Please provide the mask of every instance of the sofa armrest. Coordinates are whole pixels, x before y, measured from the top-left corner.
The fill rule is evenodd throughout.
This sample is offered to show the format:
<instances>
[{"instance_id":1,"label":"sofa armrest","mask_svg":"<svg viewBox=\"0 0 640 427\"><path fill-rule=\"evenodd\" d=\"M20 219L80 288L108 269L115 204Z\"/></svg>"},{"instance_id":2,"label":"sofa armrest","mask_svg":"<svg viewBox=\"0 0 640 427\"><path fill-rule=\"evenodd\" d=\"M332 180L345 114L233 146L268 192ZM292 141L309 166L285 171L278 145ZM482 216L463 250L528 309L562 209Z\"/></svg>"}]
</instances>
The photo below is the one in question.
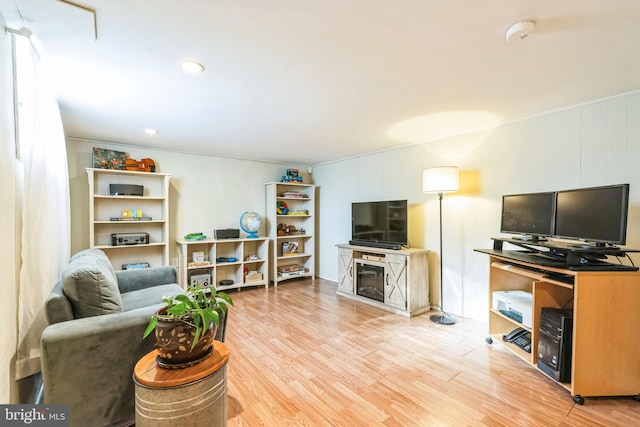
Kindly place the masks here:
<instances>
[{"instance_id":1,"label":"sofa armrest","mask_svg":"<svg viewBox=\"0 0 640 427\"><path fill-rule=\"evenodd\" d=\"M161 267L157 267L129 270L120 270L115 272L121 294L158 285L177 283L177 272L174 266L165 266Z\"/></svg>"},{"instance_id":2,"label":"sofa armrest","mask_svg":"<svg viewBox=\"0 0 640 427\"><path fill-rule=\"evenodd\" d=\"M72 307L70 302L64 293L63 289L62 282L58 281L54 286L47 298L45 302L45 315L49 324L53 324L74 319Z\"/></svg>"},{"instance_id":3,"label":"sofa armrest","mask_svg":"<svg viewBox=\"0 0 640 427\"><path fill-rule=\"evenodd\" d=\"M143 340L142 336L151 317L163 304L154 305L125 312L85 318L50 325L43 332L41 343L41 352L42 374L44 386L44 403L70 404L71 425L106 425L133 418L135 411L135 390L132 376L135 365L143 356L154 349L155 337L152 335Z\"/></svg>"}]
</instances>

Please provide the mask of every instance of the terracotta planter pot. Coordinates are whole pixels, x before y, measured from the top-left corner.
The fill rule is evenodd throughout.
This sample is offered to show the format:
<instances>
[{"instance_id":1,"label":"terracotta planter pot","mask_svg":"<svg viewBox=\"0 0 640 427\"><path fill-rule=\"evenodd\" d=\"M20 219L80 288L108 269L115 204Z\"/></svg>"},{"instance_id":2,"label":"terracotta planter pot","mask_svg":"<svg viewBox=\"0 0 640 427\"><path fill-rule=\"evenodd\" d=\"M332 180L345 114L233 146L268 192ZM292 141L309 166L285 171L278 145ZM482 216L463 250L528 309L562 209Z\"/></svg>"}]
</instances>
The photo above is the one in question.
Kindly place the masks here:
<instances>
[{"instance_id":1,"label":"terracotta planter pot","mask_svg":"<svg viewBox=\"0 0 640 427\"><path fill-rule=\"evenodd\" d=\"M193 323L193 319L188 319L182 320L166 316L166 307L157 312L158 322L155 328L156 343L156 347L158 354L156 360L159 366L170 369L180 369L192 366L205 360L212 352L214 339L217 329L215 324L211 323L209 329L202 334L194 348L191 349L195 333L195 327L191 326L188 322Z\"/></svg>"}]
</instances>

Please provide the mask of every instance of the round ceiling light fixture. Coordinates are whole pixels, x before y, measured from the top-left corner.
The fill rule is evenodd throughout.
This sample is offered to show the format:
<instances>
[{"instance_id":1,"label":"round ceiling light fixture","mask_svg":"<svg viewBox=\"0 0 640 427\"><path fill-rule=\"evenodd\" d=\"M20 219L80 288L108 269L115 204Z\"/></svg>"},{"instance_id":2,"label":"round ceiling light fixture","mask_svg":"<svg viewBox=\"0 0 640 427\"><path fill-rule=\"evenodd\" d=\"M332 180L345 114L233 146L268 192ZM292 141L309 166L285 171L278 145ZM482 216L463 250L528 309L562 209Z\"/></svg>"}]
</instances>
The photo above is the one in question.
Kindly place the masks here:
<instances>
[{"instance_id":1,"label":"round ceiling light fixture","mask_svg":"<svg viewBox=\"0 0 640 427\"><path fill-rule=\"evenodd\" d=\"M179 63L180 68L184 71L191 73L197 73L201 72L205 69L203 65L195 61L189 60L184 60Z\"/></svg>"},{"instance_id":2,"label":"round ceiling light fixture","mask_svg":"<svg viewBox=\"0 0 640 427\"><path fill-rule=\"evenodd\" d=\"M530 35L533 31L535 27L535 22L531 21L520 21L510 26L507 30L505 35L508 42L513 42L517 41L522 40Z\"/></svg>"}]
</instances>

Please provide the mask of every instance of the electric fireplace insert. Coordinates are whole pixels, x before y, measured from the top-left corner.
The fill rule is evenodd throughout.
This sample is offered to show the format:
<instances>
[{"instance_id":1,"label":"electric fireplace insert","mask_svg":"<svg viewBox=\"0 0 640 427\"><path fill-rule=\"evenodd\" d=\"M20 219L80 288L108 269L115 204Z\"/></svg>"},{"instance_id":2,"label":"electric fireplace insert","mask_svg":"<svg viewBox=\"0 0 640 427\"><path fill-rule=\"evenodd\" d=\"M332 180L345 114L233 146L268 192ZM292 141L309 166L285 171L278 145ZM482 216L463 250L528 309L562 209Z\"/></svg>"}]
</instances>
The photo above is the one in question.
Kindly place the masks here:
<instances>
[{"instance_id":1,"label":"electric fireplace insert","mask_svg":"<svg viewBox=\"0 0 640 427\"><path fill-rule=\"evenodd\" d=\"M384 266L380 264L364 260L356 260L356 294L368 298L381 302L384 302Z\"/></svg>"}]
</instances>

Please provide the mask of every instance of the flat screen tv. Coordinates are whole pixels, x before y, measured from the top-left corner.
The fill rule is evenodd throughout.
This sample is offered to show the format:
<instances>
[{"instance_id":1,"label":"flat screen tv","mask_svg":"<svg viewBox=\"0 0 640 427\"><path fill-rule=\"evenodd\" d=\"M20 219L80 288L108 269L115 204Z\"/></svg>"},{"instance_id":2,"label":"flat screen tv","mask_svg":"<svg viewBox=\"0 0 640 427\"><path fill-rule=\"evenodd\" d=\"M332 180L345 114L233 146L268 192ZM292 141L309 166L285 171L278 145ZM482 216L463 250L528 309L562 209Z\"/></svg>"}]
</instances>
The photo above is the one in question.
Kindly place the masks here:
<instances>
[{"instance_id":1,"label":"flat screen tv","mask_svg":"<svg viewBox=\"0 0 640 427\"><path fill-rule=\"evenodd\" d=\"M393 249L398 249L408 244L407 217L407 200L388 200L386 201L356 202L352 203L352 239L349 244Z\"/></svg>"},{"instance_id":2,"label":"flat screen tv","mask_svg":"<svg viewBox=\"0 0 640 427\"><path fill-rule=\"evenodd\" d=\"M543 240L547 237L551 236L553 232L553 227L555 196L555 192L540 192L535 193L504 195L502 199L502 210L500 231L504 233L519 235L514 237L523 240Z\"/></svg>"},{"instance_id":3,"label":"flat screen tv","mask_svg":"<svg viewBox=\"0 0 640 427\"><path fill-rule=\"evenodd\" d=\"M594 243L598 246L613 245L626 245L626 237L628 210L629 184L612 185L560 191L556 191L556 203L554 237L583 241L589 243Z\"/></svg>"}]
</instances>

